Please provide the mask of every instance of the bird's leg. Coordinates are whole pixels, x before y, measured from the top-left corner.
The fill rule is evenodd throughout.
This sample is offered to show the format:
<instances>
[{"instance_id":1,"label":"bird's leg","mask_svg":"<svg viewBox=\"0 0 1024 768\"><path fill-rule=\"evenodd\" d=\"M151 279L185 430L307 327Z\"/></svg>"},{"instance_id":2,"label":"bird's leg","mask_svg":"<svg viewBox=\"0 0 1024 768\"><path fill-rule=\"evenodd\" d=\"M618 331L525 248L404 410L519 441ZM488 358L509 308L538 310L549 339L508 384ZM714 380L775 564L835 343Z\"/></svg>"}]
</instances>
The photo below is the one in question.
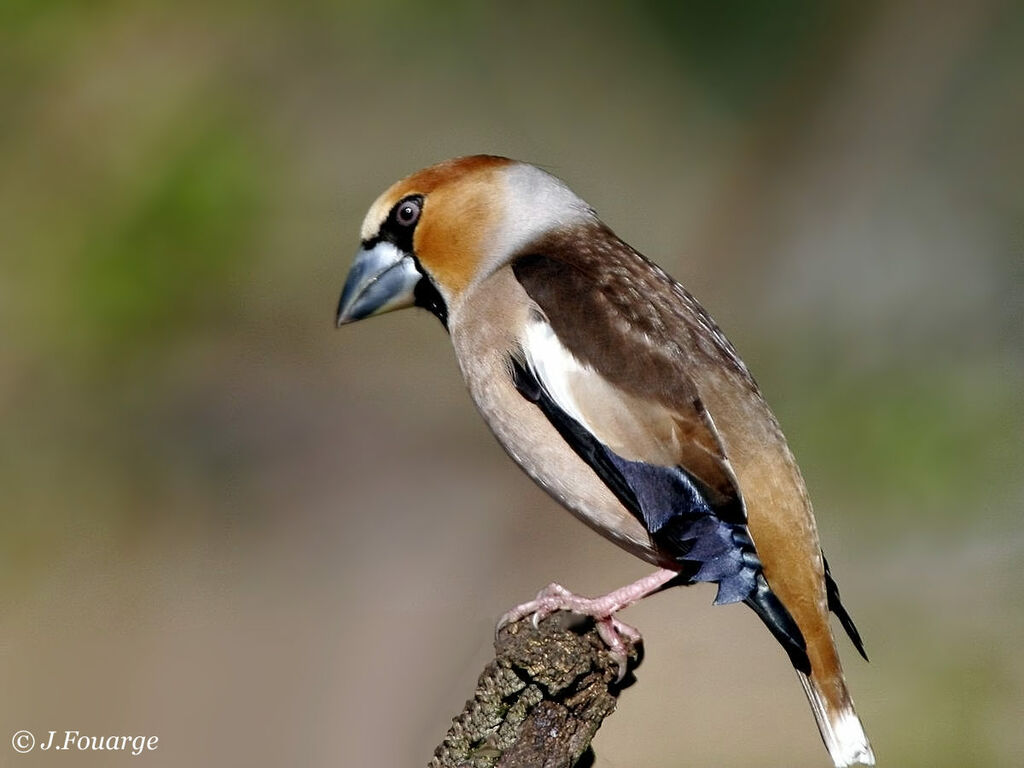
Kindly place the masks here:
<instances>
[{"instance_id":1,"label":"bird's leg","mask_svg":"<svg viewBox=\"0 0 1024 768\"><path fill-rule=\"evenodd\" d=\"M677 571L668 569L659 570L632 583L599 597L592 598L576 595L561 585L554 583L550 584L538 593L536 599L517 606L502 616L498 624L499 629L510 623L532 614L535 625L548 616L558 610L566 610L580 615L589 616L597 620L611 618L617 612L637 602L644 597L656 591L678 575Z\"/></svg>"},{"instance_id":2,"label":"bird's leg","mask_svg":"<svg viewBox=\"0 0 1024 768\"><path fill-rule=\"evenodd\" d=\"M639 631L615 618L614 614L656 591L678 575L677 570L661 569L649 575L600 597L588 598L574 594L564 587L555 583L550 584L538 593L536 599L517 606L502 616L497 625L498 630L509 624L531 615L534 626L556 611L563 610L594 618L599 634L608 646L611 654L618 664L620 672L619 679L625 676L628 648L641 639Z\"/></svg>"}]
</instances>

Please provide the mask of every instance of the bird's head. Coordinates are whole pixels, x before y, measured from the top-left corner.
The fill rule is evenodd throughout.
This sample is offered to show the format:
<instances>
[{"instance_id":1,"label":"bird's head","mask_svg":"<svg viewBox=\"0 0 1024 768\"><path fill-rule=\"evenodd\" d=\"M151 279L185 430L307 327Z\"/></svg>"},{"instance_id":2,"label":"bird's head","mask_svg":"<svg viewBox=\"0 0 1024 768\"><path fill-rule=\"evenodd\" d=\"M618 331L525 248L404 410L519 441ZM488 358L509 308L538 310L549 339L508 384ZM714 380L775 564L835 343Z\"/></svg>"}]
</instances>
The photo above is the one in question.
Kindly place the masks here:
<instances>
[{"instance_id":1,"label":"bird's head","mask_svg":"<svg viewBox=\"0 0 1024 768\"><path fill-rule=\"evenodd\" d=\"M348 276L338 305L338 326L375 315L415 305L427 308L447 324L448 313L471 285L489 275L546 233L594 218L594 212L561 181L532 165L496 156L480 155L457 158L426 168L394 184L372 204L361 229L361 246Z\"/></svg>"}]
</instances>

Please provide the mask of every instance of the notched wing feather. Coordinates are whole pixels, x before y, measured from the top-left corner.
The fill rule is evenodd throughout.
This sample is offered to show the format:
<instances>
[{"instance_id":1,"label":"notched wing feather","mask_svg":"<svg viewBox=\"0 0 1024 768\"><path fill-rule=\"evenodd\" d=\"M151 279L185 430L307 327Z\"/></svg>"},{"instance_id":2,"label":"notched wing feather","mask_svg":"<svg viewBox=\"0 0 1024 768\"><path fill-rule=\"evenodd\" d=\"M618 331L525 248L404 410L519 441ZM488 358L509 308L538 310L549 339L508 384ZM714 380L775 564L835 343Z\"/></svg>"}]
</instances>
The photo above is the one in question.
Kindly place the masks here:
<instances>
[{"instance_id":1,"label":"notched wing feather","mask_svg":"<svg viewBox=\"0 0 1024 768\"><path fill-rule=\"evenodd\" d=\"M680 572L679 579L682 583L710 582L718 585L717 605L741 601L753 608L790 657L794 667L808 675L811 668L804 637L793 618L768 586L754 543L744 521L727 521L718 516L708 502L707 489L680 467L666 467L629 460L615 454L589 429L562 409L533 370L513 356L509 362L515 385L521 395L537 405L574 452L584 460L625 507L644 524L656 546Z\"/></svg>"},{"instance_id":2,"label":"notched wing feather","mask_svg":"<svg viewBox=\"0 0 1024 768\"><path fill-rule=\"evenodd\" d=\"M520 394L537 405L572 449L589 464L601 480L645 527L658 549L679 572L682 583L711 582L719 585L715 603L724 604L742 601L754 610L785 649L795 667L806 673L811 672L804 637L792 617L768 586L756 550L744 521L727 521L718 516L708 502L708 489L680 467L657 465L623 458L606 446L595 434L559 405L530 366L513 357L509 362L514 382Z\"/></svg>"}]
</instances>

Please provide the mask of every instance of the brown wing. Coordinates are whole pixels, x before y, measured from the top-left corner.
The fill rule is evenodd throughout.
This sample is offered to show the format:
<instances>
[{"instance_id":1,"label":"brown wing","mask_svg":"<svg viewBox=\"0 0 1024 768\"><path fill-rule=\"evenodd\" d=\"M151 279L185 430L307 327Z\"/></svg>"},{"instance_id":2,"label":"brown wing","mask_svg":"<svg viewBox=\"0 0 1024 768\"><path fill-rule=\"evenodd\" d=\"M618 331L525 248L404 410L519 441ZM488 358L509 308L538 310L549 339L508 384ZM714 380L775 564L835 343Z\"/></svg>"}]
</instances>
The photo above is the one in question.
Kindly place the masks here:
<instances>
[{"instance_id":1,"label":"brown wing","mask_svg":"<svg viewBox=\"0 0 1024 768\"><path fill-rule=\"evenodd\" d=\"M693 328L672 280L608 233L608 243L601 253L578 249L579 239L565 241L549 238L512 263L513 272L539 310L527 324L522 341L523 362L511 361L518 391L538 405L566 441L646 527L666 565L678 568L685 582L711 581L719 585L716 603L743 601L755 610L786 650L797 669L810 672L804 639L797 624L769 586L747 524L742 497L721 439L687 369L697 363L691 339L709 331ZM731 362L739 374L746 375L741 363Z\"/></svg>"},{"instance_id":2,"label":"brown wing","mask_svg":"<svg viewBox=\"0 0 1024 768\"><path fill-rule=\"evenodd\" d=\"M610 442L625 458L681 467L714 493L713 503L725 518L743 519L743 504L739 487L719 435L688 371L704 362L697 357L710 351L735 369L736 374L749 377L744 366L705 312L679 285L603 227L596 226L597 232L581 238L577 232L551 234L512 263L516 277L543 312L562 345L578 360L600 376L576 383L579 396L595 426L615 418L605 431ZM604 381L614 389L610 396Z\"/></svg>"}]
</instances>

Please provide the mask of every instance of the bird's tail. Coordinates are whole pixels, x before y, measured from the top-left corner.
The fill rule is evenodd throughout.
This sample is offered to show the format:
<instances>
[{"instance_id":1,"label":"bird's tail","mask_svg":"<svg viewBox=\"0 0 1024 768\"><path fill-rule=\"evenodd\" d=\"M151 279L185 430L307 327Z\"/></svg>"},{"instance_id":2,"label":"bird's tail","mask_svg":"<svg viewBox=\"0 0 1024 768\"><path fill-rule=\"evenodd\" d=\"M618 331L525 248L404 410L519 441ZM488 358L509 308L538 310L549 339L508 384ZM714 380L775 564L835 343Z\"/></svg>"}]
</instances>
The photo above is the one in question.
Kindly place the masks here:
<instances>
[{"instance_id":1,"label":"bird's tail","mask_svg":"<svg viewBox=\"0 0 1024 768\"><path fill-rule=\"evenodd\" d=\"M809 676L798 670L798 675L810 704L823 740L837 768L845 768L854 764L875 765L874 755L841 674L822 684L813 676Z\"/></svg>"}]
</instances>

